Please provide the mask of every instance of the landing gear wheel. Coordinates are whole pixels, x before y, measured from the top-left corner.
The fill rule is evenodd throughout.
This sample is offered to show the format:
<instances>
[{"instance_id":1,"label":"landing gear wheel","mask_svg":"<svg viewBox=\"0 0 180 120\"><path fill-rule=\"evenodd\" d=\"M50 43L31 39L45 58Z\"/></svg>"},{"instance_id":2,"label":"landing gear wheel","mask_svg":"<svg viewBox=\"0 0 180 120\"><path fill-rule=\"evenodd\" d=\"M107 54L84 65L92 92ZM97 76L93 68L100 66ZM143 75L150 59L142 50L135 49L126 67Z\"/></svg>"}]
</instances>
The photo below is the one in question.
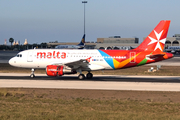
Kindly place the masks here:
<instances>
[{"instance_id":1,"label":"landing gear wheel","mask_svg":"<svg viewBox=\"0 0 180 120\"><path fill-rule=\"evenodd\" d=\"M79 74L78 78L81 80L85 79L85 75L83 74Z\"/></svg>"},{"instance_id":2,"label":"landing gear wheel","mask_svg":"<svg viewBox=\"0 0 180 120\"><path fill-rule=\"evenodd\" d=\"M35 69L32 68L31 70L31 74L30 77L33 78L35 77L34 73Z\"/></svg>"},{"instance_id":3,"label":"landing gear wheel","mask_svg":"<svg viewBox=\"0 0 180 120\"><path fill-rule=\"evenodd\" d=\"M30 77L33 78L36 76L33 74L31 74Z\"/></svg>"},{"instance_id":4,"label":"landing gear wheel","mask_svg":"<svg viewBox=\"0 0 180 120\"><path fill-rule=\"evenodd\" d=\"M93 74L89 72L89 73L86 74L86 77L87 79L91 79L93 76Z\"/></svg>"}]
</instances>

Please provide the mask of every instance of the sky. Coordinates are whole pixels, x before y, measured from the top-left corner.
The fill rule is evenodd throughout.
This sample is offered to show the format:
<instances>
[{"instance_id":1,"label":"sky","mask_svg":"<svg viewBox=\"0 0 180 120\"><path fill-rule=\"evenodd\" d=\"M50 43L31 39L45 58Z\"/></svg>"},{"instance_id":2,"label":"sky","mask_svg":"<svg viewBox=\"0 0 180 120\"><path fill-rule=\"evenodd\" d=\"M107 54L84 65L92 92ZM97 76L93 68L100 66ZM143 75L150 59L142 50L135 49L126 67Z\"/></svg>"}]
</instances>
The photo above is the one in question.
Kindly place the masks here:
<instances>
[{"instance_id":1,"label":"sky","mask_svg":"<svg viewBox=\"0 0 180 120\"><path fill-rule=\"evenodd\" d=\"M22 45L26 38L30 44L36 43L39 44L46 42L51 42L55 41L62 42L80 42L81 39L84 33L84 5L81 0L52 0L54 1L46 0L0 0L0 45L4 44L4 40L7 39L7 44L10 45L9 38L14 38L15 41L19 41ZM85 27L86 41L92 41L96 42L98 38L106 38L112 36L120 36L123 38L131 38L138 37L141 43L143 38L147 36L161 20L171 20L170 29L169 27L168 37L171 37L175 34L180 34L180 18L179 14L180 8L180 1L178 0L115 0L86 0L89 2L85 4L85 20L86 18Z\"/></svg>"}]
</instances>

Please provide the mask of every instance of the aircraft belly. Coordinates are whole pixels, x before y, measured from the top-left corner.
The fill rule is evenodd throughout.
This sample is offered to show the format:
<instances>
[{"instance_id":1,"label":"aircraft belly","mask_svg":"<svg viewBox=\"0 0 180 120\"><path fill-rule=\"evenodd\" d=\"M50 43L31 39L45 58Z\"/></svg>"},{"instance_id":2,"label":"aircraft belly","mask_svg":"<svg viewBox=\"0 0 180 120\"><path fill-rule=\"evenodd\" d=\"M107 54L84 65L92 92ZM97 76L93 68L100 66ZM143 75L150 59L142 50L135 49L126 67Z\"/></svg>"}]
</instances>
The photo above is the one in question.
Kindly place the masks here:
<instances>
[{"instance_id":1,"label":"aircraft belly","mask_svg":"<svg viewBox=\"0 0 180 120\"><path fill-rule=\"evenodd\" d=\"M109 69L113 69L111 66L104 61L100 61L102 62L90 62L88 67L89 67L90 70L96 70Z\"/></svg>"}]
</instances>

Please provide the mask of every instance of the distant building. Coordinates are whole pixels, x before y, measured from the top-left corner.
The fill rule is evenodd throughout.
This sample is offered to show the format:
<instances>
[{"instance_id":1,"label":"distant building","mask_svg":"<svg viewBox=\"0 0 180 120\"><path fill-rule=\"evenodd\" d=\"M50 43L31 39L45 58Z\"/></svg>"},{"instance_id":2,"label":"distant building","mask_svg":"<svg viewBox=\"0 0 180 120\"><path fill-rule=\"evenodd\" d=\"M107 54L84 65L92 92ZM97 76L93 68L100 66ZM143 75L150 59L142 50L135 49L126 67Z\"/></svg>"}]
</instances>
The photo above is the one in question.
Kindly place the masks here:
<instances>
[{"instance_id":1,"label":"distant building","mask_svg":"<svg viewBox=\"0 0 180 120\"><path fill-rule=\"evenodd\" d=\"M119 36L112 36L108 38L97 38L97 43L95 48L98 49L129 49L136 48L139 44L139 38L122 38Z\"/></svg>"},{"instance_id":2,"label":"distant building","mask_svg":"<svg viewBox=\"0 0 180 120\"><path fill-rule=\"evenodd\" d=\"M19 45L19 43L20 42L16 41L16 45Z\"/></svg>"},{"instance_id":3,"label":"distant building","mask_svg":"<svg viewBox=\"0 0 180 120\"><path fill-rule=\"evenodd\" d=\"M14 41L13 44L14 45L19 45L19 42L18 41Z\"/></svg>"},{"instance_id":4,"label":"distant building","mask_svg":"<svg viewBox=\"0 0 180 120\"><path fill-rule=\"evenodd\" d=\"M97 40L94 44L94 42L89 42L87 43L86 41L85 45L85 49L95 49L93 48L98 49L131 49L135 48L139 46L139 38L121 38L121 36L112 36L108 38L97 38ZM167 39L165 45L165 49L166 49L170 46L180 46L180 34L176 34L174 35L172 36L174 37L167 37ZM68 45L72 44L76 45L79 43L75 42L77 43L67 43L63 42L65 43L47 43L47 47L49 48L53 48L57 45ZM142 38L145 39L145 38L146 37Z\"/></svg>"},{"instance_id":5,"label":"distant building","mask_svg":"<svg viewBox=\"0 0 180 120\"><path fill-rule=\"evenodd\" d=\"M14 39L13 45L16 45L16 41Z\"/></svg>"},{"instance_id":6,"label":"distant building","mask_svg":"<svg viewBox=\"0 0 180 120\"><path fill-rule=\"evenodd\" d=\"M5 39L4 44L5 45L7 45L7 39Z\"/></svg>"},{"instance_id":7,"label":"distant building","mask_svg":"<svg viewBox=\"0 0 180 120\"><path fill-rule=\"evenodd\" d=\"M108 38L97 38L97 42L86 42L85 45L85 49L130 49L135 48L139 45L138 42L139 42L139 38L122 38L119 36L112 36ZM53 48L58 45L77 45L78 43L57 43L53 42L55 43L50 42L52 43L47 43L47 47L49 48Z\"/></svg>"},{"instance_id":8,"label":"distant building","mask_svg":"<svg viewBox=\"0 0 180 120\"><path fill-rule=\"evenodd\" d=\"M25 45L29 44L28 43L26 38L24 44Z\"/></svg>"},{"instance_id":9,"label":"distant building","mask_svg":"<svg viewBox=\"0 0 180 120\"><path fill-rule=\"evenodd\" d=\"M169 46L180 46L180 34L176 34L174 35L172 36L174 37L167 37L166 44L165 42L165 46L166 50Z\"/></svg>"}]
</instances>

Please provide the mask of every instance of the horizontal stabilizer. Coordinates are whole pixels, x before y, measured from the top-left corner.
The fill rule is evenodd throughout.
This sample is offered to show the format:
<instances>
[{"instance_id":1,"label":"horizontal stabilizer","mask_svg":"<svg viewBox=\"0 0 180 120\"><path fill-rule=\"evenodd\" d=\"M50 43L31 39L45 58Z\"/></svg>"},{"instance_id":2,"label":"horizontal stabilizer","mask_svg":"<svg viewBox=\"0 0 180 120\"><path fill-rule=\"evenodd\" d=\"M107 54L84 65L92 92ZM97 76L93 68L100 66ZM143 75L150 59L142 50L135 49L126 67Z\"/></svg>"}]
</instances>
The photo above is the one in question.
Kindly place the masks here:
<instances>
[{"instance_id":1,"label":"horizontal stabilizer","mask_svg":"<svg viewBox=\"0 0 180 120\"><path fill-rule=\"evenodd\" d=\"M146 58L153 59L160 58L158 57L162 57L166 54L154 54L150 55L147 55Z\"/></svg>"}]
</instances>

